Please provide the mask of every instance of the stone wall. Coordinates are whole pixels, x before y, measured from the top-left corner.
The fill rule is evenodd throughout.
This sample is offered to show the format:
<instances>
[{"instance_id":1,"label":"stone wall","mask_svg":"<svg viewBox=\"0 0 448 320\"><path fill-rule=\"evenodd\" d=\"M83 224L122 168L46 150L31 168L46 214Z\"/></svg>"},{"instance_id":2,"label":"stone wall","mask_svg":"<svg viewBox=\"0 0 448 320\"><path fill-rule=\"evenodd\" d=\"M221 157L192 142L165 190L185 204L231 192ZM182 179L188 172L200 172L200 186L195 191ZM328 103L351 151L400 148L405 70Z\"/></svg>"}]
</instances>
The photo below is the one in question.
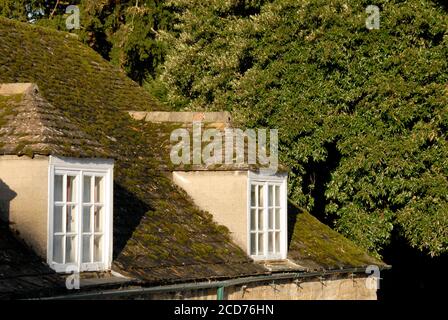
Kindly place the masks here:
<instances>
[{"instance_id":1,"label":"stone wall","mask_svg":"<svg viewBox=\"0 0 448 320\"><path fill-rule=\"evenodd\" d=\"M304 279L298 282L291 280L280 280L273 283L262 282L226 287L224 291L224 299L227 300L377 300L376 289L370 289L366 287L366 276L362 275L346 275L328 277L321 279L316 278L310 279ZM217 300L217 289L207 289L203 290L150 294L128 297L132 299L159 299L164 300L168 299L185 300Z\"/></svg>"}]
</instances>

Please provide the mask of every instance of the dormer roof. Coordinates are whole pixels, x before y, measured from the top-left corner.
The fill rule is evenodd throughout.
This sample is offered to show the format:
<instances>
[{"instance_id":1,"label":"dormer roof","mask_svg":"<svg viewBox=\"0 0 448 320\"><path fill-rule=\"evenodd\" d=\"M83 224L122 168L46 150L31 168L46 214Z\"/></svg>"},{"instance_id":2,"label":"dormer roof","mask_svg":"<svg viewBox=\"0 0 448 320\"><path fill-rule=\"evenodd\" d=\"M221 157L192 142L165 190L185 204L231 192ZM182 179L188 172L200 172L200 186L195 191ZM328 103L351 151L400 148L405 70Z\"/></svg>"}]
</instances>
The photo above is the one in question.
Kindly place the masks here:
<instances>
[{"instance_id":1,"label":"dormer roof","mask_svg":"<svg viewBox=\"0 0 448 320\"><path fill-rule=\"evenodd\" d=\"M28 155L32 157L36 155L51 155L73 157L111 157L109 153L96 141L81 130L48 101L41 96L37 85L32 83L10 83L8 84L0 84L0 154L7 155Z\"/></svg>"}]
</instances>

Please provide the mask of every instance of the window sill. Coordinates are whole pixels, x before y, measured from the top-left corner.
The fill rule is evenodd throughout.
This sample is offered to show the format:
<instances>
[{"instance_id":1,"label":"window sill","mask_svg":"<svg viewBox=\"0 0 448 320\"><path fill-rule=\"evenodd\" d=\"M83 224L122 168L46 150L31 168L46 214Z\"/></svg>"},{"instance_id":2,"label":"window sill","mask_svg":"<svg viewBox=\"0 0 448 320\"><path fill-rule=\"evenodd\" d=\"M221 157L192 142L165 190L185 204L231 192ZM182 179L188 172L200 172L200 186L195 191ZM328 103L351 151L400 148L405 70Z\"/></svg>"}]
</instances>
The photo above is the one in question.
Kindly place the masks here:
<instances>
[{"instance_id":1,"label":"window sill","mask_svg":"<svg viewBox=\"0 0 448 320\"><path fill-rule=\"evenodd\" d=\"M272 256L249 256L256 262L278 262L286 260L286 256L282 255L274 255Z\"/></svg>"},{"instance_id":2,"label":"window sill","mask_svg":"<svg viewBox=\"0 0 448 320\"><path fill-rule=\"evenodd\" d=\"M54 263L49 266L58 273L63 273L70 274L74 272L104 272L110 270L110 268L106 267L104 263L98 262L100 263L95 263L81 264L80 269L77 264L58 264Z\"/></svg>"}]
</instances>

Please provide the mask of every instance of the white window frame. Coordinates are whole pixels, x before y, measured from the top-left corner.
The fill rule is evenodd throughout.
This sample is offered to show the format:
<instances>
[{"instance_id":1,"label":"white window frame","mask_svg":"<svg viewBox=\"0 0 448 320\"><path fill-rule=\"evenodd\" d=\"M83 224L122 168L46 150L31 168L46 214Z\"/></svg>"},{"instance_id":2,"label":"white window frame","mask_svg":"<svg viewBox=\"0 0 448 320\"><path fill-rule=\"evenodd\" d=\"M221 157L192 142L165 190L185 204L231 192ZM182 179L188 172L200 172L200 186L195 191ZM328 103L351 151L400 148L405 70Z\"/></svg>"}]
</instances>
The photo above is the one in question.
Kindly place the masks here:
<instances>
[{"instance_id":1,"label":"white window frame","mask_svg":"<svg viewBox=\"0 0 448 320\"><path fill-rule=\"evenodd\" d=\"M287 258L287 174L265 175L253 172L248 172L247 195L247 251L251 258L256 261L265 260L283 260ZM263 206L264 210L264 220L263 227L265 235L264 238L264 254L258 255L251 255L251 232L250 228L251 200L251 186L254 184L263 184L264 186ZM280 185L280 195L281 199L280 204L281 208L280 209L280 254L269 254L268 251L268 203L268 185Z\"/></svg>"},{"instance_id":2,"label":"white window frame","mask_svg":"<svg viewBox=\"0 0 448 320\"><path fill-rule=\"evenodd\" d=\"M67 158L50 156L48 176L48 193L47 256L47 264L57 272L65 273L89 271L103 271L111 269L113 249L113 174L114 162L110 159L87 159ZM65 174L76 175L78 180L76 185L77 193L77 232L76 263L61 264L53 262L54 213L54 187L56 174ZM81 261L82 244L81 240L83 234L82 230L83 202L83 188L82 177L88 175L102 176L104 180L103 227L102 234L103 232L102 257L101 262L85 263Z\"/></svg>"}]
</instances>

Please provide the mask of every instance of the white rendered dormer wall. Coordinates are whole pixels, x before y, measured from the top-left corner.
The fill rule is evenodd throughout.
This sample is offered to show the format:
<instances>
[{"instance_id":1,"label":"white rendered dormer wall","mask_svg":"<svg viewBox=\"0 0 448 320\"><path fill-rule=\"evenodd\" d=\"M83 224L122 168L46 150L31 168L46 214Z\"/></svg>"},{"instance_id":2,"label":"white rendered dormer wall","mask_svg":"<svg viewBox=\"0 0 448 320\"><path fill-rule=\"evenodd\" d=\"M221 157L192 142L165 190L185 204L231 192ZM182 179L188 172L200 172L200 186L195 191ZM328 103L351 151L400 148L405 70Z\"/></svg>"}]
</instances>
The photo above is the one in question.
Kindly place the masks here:
<instances>
[{"instance_id":1,"label":"white rendered dormer wall","mask_svg":"<svg viewBox=\"0 0 448 320\"><path fill-rule=\"evenodd\" d=\"M263 175L248 171L177 171L172 173L174 182L186 191L200 208L212 214L215 221L228 228L235 243L245 250L254 260L274 260L287 259L287 173L279 173L272 175Z\"/></svg>"}]
</instances>

